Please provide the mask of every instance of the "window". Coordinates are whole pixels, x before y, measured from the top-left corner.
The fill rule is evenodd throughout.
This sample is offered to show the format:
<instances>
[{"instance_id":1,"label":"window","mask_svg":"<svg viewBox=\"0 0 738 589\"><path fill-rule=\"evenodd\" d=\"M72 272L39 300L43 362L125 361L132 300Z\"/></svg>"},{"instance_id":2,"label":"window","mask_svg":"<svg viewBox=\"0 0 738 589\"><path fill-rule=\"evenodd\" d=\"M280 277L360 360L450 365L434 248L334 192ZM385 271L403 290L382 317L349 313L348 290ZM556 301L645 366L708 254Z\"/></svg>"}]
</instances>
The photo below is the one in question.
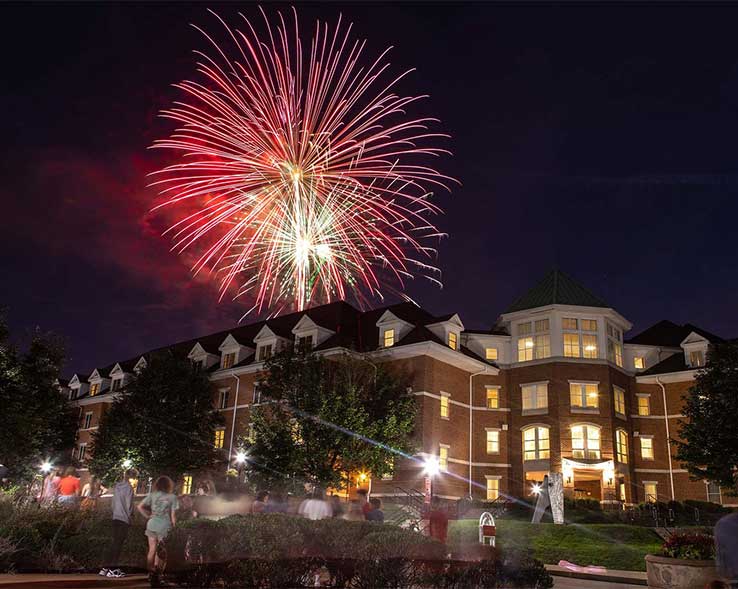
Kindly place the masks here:
<instances>
[{"instance_id":1,"label":"window","mask_svg":"<svg viewBox=\"0 0 738 589\"><path fill-rule=\"evenodd\" d=\"M302 336L297 339L297 348L299 351L306 352L310 351L313 347L313 338L312 334L307 336Z\"/></svg>"},{"instance_id":2,"label":"window","mask_svg":"<svg viewBox=\"0 0 738 589\"><path fill-rule=\"evenodd\" d=\"M650 395L637 395L638 407L638 415L643 416L650 416Z\"/></svg>"},{"instance_id":3,"label":"window","mask_svg":"<svg viewBox=\"0 0 738 589\"><path fill-rule=\"evenodd\" d=\"M260 383L256 382L254 385L253 391L252 402L254 404L260 404L261 402L261 394Z\"/></svg>"},{"instance_id":4,"label":"window","mask_svg":"<svg viewBox=\"0 0 738 589\"><path fill-rule=\"evenodd\" d=\"M499 495L499 486L500 480L499 478L487 476L486 481L486 497L487 501L494 501L498 499Z\"/></svg>"},{"instance_id":5,"label":"window","mask_svg":"<svg viewBox=\"0 0 738 589\"><path fill-rule=\"evenodd\" d=\"M267 361L272 355L273 347L272 343L267 345L263 345L259 347L258 361L263 362Z\"/></svg>"},{"instance_id":6,"label":"window","mask_svg":"<svg viewBox=\"0 0 738 589\"><path fill-rule=\"evenodd\" d=\"M619 499L622 503L627 501L626 492L626 487L625 483L621 482L618 487L619 489Z\"/></svg>"},{"instance_id":7,"label":"window","mask_svg":"<svg viewBox=\"0 0 738 589\"><path fill-rule=\"evenodd\" d=\"M457 350L458 346L458 337L456 333L454 332L449 332L448 337L448 345L451 349L456 350Z\"/></svg>"},{"instance_id":8,"label":"window","mask_svg":"<svg viewBox=\"0 0 738 589\"><path fill-rule=\"evenodd\" d=\"M522 406L523 412L529 411L534 412L543 413L547 412L548 407L547 384L542 383L540 384L536 384L522 385Z\"/></svg>"},{"instance_id":9,"label":"window","mask_svg":"<svg viewBox=\"0 0 738 589\"><path fill-rule=\"evenodd\" d=\"M89 392L89 396L92 397L98 394L100 390L100 383L91 383L90 385Z\"/></svg>"},{"instance_id":10,"label":"window","mask_svg":"<svg viewBox=\"0 0 738 589\"><path fill-rule=\"evenodd\" d=\"M578 330L578 320L575 318L562 318L562 328L566 330Z\"/></svg>"},{"instance_id":11,"label":"window","mask_svg":"<svg viewBox=\"0 0 738 589\"><path fill-rule=\"evenodd\" d=\"M495 409L499 408L499 388L495 387L486 387L486 407L490 409Z\"/></svg>"},{"instance_id":12,"label":"window","mask_svg":"<svg viewBox=\"0 0 738 589\"><path fill-rule=\"evenodd\" d=\"M600 429L592 425L577 425L571 427L572 441L572 454L573 458L586 459L600 459Z\"/></svg>"},{"instance_id":13,"label":"window","mask_svg":"<svg viewBox=\"0 0 738 589\"><path fill-rule=\"evenodd\" d=\"M183 480L181 494L186 495L191 494L192 486L192 476L188 475L184 475Z\"/></svg>"},{"instance_id":14,"label":"window","mask_svg":"<svg viewBox=\"0 0 738 589\"><path fill-rule=\"evenodd\" d=\"M445 419L449 419L450 408L449 405L449 396L446 394L441 394L440 403L440 416Z\"/></svg>"},{"instance_id":15,"label":"window","mask_svg":"<svg viewBox=\"0 0 738 589\"><path fill-rule=\"evenodd\" d=\"M111 392L115 392L119 390L120 390L122 383L122 378L116 378L118 379L113 379L111 383Z\"/></svg>"},{"instance_id":16,"label":"window","mask_svg":"<svg viewBox=\"0 0 738 589\"><path fill-rule=\"evenodd\" d=\"M570 383L570 400L571 408L576 409L597 409L599 399L598 384L594 383Z\"/></svg>"},{"instance_id":17,"label":"window","mask_svg":"<svg viewBox=\"0 0 738 589\"><path fill-rule=\"evenodd\" d=\"M498 359L498 349L495 347L487 347L489 348L485 348L485 359L491 361L497 361Z\"/></svg>"},{"instance_id":18,"label":"window","mask_svg":"<svg viewBox=\"0 0 738 589\"><path fill-rule=\"evenodd\" d=\"M445 445L439 445L439 468L444 471L448 469L448 464L449 446Z\"/></svg>"},{"instance_id":19,"label":"window","mask_svg":"<svg viewBox=\"0 0 738 589\"><path fill-rule=\"evenodd\" d=\"M222 449L224 446L225 432L225 428L218 428L215 430L214 443L214 447L217 449Z\"/></svg>"},{"instance_id":20,"label":"window","mask_svg":"<svg viewBox=\"0 0 738 589\"><path fill-rule=\"evenodd\" d=\"M696 350L689 353L689 362L690 366L700 367L705 365L704 354L702 350Z\"/></svg>"},{"instance_id":21,"label":"window","mask_svg":"<svg viewBox=\"0 0 738 589\"><path fill-rule=\"evenodd\" d=\"M92 417L92 412L89 412L85 414L84 419L83 429L88 429L91 427Z\"/></svg>"},{"instance_id":22,"label":"window","mask_svg":"<svg viewBox=\"0 0 738 589\"><path fill-rule=\"evenodd\" d=\"M234 364L236 355L234 351L233 353L224 354L222 358L222 368L225 369L231 368Z\"/></svg>"},{"instance_id":23,"label":"window","mask_svg":"<svg viewBox=\"0 0 738 589\"><path fill-rule=\"evenodd\" d=\"M77 398L78 389L74 388L70 388L69 391L69 400L73 400Z\"/></svg>"},{"instance_id":24,"label":"window","mask_svg":"<svg viewBox=\"0 0 738 589\"><path fill-rule=\"evenodd\" d=\"M82 442L79 446L78 455L78 461L80 462L84 462L86 457L86 452L87 444Z\"/></svg>"},{"instance_id":25,"label":"window","mask_svg":"<svg viewBox=\"0 0 738 589\"><path fill-rule=\"evenodd\" d=\"M657 500L657 482L644 482L644 491L645 501L648 503L655 503Z\"/></svg>"},{"instance_id":26,"label":"window","mask_svg":"<svg viewBox=\"0 0 738 589\"><path fill-rule=\"evenodd\" d=\"M229 390L221 390L219 393L219 399L218 406L220 409L224 409L228 406L229 394Z\"/></svg>"},{"instance_id":27,"label":"window","mask_svg":"<svg viewBox=\"0 0 738 589\"><path fill-rule=\"evenodd\" d=\"M581 319L581 327L582 331L597 332L597 321L592 319Z\"/></svg>"},{"instance_id":28,"label":"window","mask_svg":"<svg viewBox=\"0 0 738 589\"><path fill-rule=\"evenodd\" d=\"M563 318L562 320L564 351L564 357L572 357L597 358L597 324L596 320L586 319L579 320L575 318ZM585 333L586 332L595 332L595 334Z\"/></svg>"},{"instance_id":29,"label":"window","mask_svg":"<svg viewBox=\"0 0 738 589\"><path fill-rule=\"evenodd\" d=\"M635 356L633 361L634 363L634 368L637 369L644 369L645 367L645 361L644 357L640 356Z\"/></svg>"},{"instance_id":30,"label":"window","mask_svg":"<svg viewBox=\"0 0 738 589\"><path fill-rule=\"evenodd\" d=\"M580 337L578 333L564 333L564 357L580 357Z\"/></svg>"},{"instance_id":31,"label":"window","mask_svg":"<svg viewBox=\"0 0 738 589\"><path fill-rule=\"evenodd\" d=\"M486 430L486 450L487 454L499 454L500 450L500 434L499 430Z\"/></svg>"},{"instance_id":32,"label":"window","mask_svg":"<svg viewBox=\"0 0 738 589\"><path fill-rule=\"evenodd\" d=\"M628 438L627 433L623 430L619 429L616 433L616 454L618 462L625 464L629 463L628 462Z\"/></svg>"},{"instance_id":33,"label":"window","mask_svg":"<svg viewBox=\"0 0 738 589\"><path fill-rule=\"evenodd\" d=\"M617 365L622 368L623 364L622 332L619 329L608 323L607 325L608 347L608 360L609 360Z\"/></svg>"},{"instance_id":34,"label":"window","mask_svg":"<svg viewBox=\"0 0 738 589\"><path fill-rule=\"evenodd\" d=\"M641 455L642 460L654 460L653 439L649 437L640 437Z\"/></svg>"},{"instance_id":35,"label":"window","mask_svg":"<svg viewBox=\"0 0 738 589\"><path fill-rule=\"evenodd\" d=\"M706 486L707 490L707 501L715 503L722 504L721 490L719 485L714 482L707 482Z\"/></svg>"},{"instance_id":36,"label":"window","mask_svg":"<svg viewBox=\"0 0 738 589\"><path fill-rule=\"evenodd\" d=\"M626 415L625 398L625 391L619 387L615 386L613 387L614 393L614 408L616 413L622 415Z\"/></svg>"},{"instance_id":37,"label":"window","mask_svg":"<svg viewBox=\"0 0 738 589\"><path fill-rule=\"evenodd\" d=\"M589 334L582 334L582 339L583 357L593 359L598 357L597 336Z\"/></svg>"},{"instance_id":38,"label":"window","mask_svg":"<svg viewBox=\"0 0 738 589\"><path fill-rule=\"evenodd\" d=\"M530 460L549 459L550 455L549 428L541 426L534 426L523 431L524 461Z\"/></svg>"},{"instance_id":39,"label":"window","mask_svg":"<svg viewBox=\"0 0 738 589\"><path fill-rule=\"evenodd\" d=\"M538 321L518 324L518 362L521 362L550 357L550 348L549 319L536 320Z\"/></svg>"},{"instance_id":40,"label":"window","mask_svg":"<svg viewBox=\"0 0 738 589\"><path fill-rule=\"evenodd\" d=\"M383 338L383 347L387 348L393 346L395 342L395 329L388 329L384 331Z\"/></svg>"}]
</instances>

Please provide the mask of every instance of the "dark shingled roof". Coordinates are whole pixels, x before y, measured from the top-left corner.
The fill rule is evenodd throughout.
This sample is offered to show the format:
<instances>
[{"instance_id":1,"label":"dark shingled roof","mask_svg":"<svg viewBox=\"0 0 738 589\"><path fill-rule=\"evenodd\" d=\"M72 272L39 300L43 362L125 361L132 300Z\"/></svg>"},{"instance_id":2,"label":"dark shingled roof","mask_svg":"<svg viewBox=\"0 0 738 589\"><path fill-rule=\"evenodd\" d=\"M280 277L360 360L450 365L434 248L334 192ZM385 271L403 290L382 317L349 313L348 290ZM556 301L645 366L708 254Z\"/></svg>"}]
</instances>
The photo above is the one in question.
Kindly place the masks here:
<instances>
[{"instance_id":1,"label":"dark shingled roof","mask_svg":"<svg viewBox=\"0 0 738 589\"><path fill-rule=\"evenodd\" d=\"M675 353L653 366L639 374L638 376L664 374L692 370L685 362L685 358L683 353Z\"/></svg>"},{"instance_id":2,"label":"dark shingled roof","mask_svg":"<svg viewBox=\"0 0 738 589\"><path fill-rule=\"evenodd\" d=\"M662 320L638 334L626 340L626 343L640 345L648 345L666 347L679 347L682 341L692 332L697 333L711 342L723 342L722 338L691 324L679 325L667 320Z\"/></svg>"},{"instance_id":3,"label":"dark shingled roof","mask_svg":"<svg viewBox=\"0 0 738 589\"><path fill-rule=\"evenodd\" d=\"M598 297L568 276L559 270L555 269L545 276L541 281L511 304L503 313L508 313L556 304L580 306L609 308L610 306L602 299Z\"/></svg>"}]
</instances>

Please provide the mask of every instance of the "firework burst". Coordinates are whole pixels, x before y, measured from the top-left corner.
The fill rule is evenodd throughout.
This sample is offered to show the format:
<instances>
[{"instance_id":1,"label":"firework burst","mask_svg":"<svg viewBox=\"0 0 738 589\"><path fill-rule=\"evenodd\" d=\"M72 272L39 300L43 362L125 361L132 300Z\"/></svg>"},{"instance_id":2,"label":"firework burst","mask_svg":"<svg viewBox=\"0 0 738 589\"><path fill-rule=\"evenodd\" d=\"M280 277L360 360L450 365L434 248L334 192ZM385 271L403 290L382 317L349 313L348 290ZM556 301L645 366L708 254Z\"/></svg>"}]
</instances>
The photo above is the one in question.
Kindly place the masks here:
<instances>
[{"instance_id":1,"label":"firework burst","mask_svg":"<svg viewBox=\"0 0 738 589\"><path fill-rule=\"evenodd\" d=\"M207 269L220 277L221 298L228 292L250 296L251 310L278 312L351 297L362 304L390 289L401 294L407 279L420 274L440 284L438 270L432 266L436 251L428 245L441 236L431 219L441 211L431 200L433 190L453 182L423 161L448 152L432 145L446 135L428 130L435 118L407 118L406 109L424 96L399 96L393 89L409 71L395 77L388 76L387 50L373 60L364 60L366 42L351 38L351 25L343 26L340 18L333 29L318 21L308 51L303 47L295 11L289 25L280 12L277 25L273 27L262 10L266 33L261 39L250 21L242 16L243 31L229 27L220 17L232 56L204 31L197 27L212 45L211 55L197 51L199 80L177 83L185 98L161 114L179 125L169 138L157 141L152 147L175 151L180 160L153 174L164 201L159 204L184 212L168 231L173 237L173 249L181 253L191 248L196 252L195 274Z\"/></svg>"}]
</instances>

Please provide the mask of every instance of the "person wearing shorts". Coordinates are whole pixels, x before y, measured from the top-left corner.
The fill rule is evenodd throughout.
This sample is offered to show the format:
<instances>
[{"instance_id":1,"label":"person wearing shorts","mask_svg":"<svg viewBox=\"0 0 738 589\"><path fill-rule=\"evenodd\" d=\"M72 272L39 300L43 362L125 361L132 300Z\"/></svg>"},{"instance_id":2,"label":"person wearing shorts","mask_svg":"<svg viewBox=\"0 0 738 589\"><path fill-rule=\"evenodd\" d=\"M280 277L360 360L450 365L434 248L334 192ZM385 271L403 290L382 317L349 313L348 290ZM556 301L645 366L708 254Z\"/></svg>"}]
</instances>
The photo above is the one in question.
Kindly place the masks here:
<instances>
[{"instance_id":1,"label":"person wearing shorts","mask_svg":"<svg viewBox=\"0 0 738 589\"><path fill-rule=\"evenodd\" d=\"M176 523L176 511L179 507L177 497L173 493L173 482L169 477L163 476L157 479L153 486L153 490L138 506L138 510L148 520L145 533L148 540L147 565L150 575L151 587L157 587L161 585L160 577L166 565L166 555L162 544L173 527Z\"/></svg>"}]
</instances>

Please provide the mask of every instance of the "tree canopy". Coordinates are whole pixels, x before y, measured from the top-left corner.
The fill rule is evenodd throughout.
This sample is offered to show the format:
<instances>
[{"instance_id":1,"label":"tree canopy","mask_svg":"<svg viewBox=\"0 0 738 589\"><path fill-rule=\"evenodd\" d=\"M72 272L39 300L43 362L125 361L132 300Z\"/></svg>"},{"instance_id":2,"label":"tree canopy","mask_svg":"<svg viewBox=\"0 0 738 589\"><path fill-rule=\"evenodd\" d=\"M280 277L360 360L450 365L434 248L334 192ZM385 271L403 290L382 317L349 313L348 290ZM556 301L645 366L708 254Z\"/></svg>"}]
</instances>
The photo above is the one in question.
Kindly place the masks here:
<instances>
[{"instance_id":1,"label":"tree canopy","mask_svg":"<svg viewBox=\"0 0 738 589\"><path fill-rule=\"evenodd\" d=\"M10 343L8 330L4 313L0 312L0 406L2 413L0 424L0 462L9 469L9 479L19 481L27 480L38 471L40 464L47 460L56 461L73 445L76 428L76 413L69 405L58 384L61 368L64 362L64 346L58 336L38 330L33 332L28 349L22 352Z\"/></svg>"},{"instance_id":2,"label":"tree canopy","mask_svg":"<svg viewBox=\"0 0 738 589\"><path fill-rule=\"evenodd\" d=\"M393 372L384 364L376 364L348 354L330 358L288 350L268 360L266 376L259 386L262 404L254 406L251 416L253 437L244 437L239 441L248 451L248 479L257 486L272 488L286 488L296 483L310 482L327 487L340 488L346 484L348 474L362 471L378 478L393 471L393 463L400 453L412 453L414 449L412 436L415 420L415 401L406 393L409 382L408 375Z\"/></svg>"},{"instance_id":3,"label":"tree canopy","mask_svg":"<svg viewBox=\"0 0 738 589\"><path fill-rule=\"evenodd\" d=\"M222 417L213 407L211 386L206 376L188 360L164 351L150 357L147 364L119 394L101 420L99 428L93 435L89 465L91 472L109 481L119 475L123 461L129 459L139 471L150 476L168 475L176 480L186 473L205 469L226 458L214 445L215 428L222 424Z\"/></svg>"},{"instance_id":4,"label":"tree canopy","mask_svg":"<svg viewBox=\"0 0 738 589\"><path fill-rule=\"evenodd\" d=\"M681 423L679 432L681 439L673 441L678 450L677 458L684 463L693 477L718 483L735 494L738 483L738 428L735 423L738 412L738 345L726 343L713 345L708 353L706 366L697 373L695 382L685 399L684 415L686 420Z\"/></svg>"}]
</instances>

